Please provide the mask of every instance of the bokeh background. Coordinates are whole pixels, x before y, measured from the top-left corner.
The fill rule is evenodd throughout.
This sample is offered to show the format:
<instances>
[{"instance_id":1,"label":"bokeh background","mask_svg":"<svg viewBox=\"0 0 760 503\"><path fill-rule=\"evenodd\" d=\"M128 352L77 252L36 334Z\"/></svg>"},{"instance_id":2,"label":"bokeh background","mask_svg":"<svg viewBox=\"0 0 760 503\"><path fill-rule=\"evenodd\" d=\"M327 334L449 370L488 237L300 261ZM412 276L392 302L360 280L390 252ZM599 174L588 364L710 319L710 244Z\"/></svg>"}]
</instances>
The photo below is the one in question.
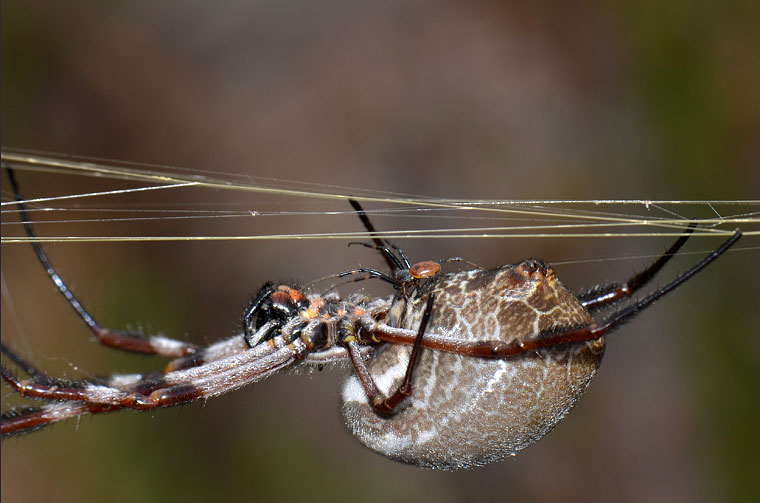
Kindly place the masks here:
<instances>
[{"instance_id":1,"label":"bokeh background","mask_svg":"<svg viewBox=\"0 0 760 503\"><path fill-rule=\"evenodd\" d=\"M713 4L645 1L555 3L420 1L99 2L2 1L2 144L6 146L435 196L510 199L570 198L757 199L760 194L760 6L741 0ZM147 414L119 413L63 423L36 434L2 442L2 497L4 501L330 500L403 501L749 501L756 495L760 442L759 256L756 237L742 244L752 249L730 253L694 282L615 334L597 379L578 407L556 430L515 459L461 474L426 471L390 462L364 449L344 432L337 415L340 371L281 376L210 402ZM50 256L105 325L142 327L202 343L234 334L245 300L267 279L314 279L372 259L336 242L83 244L49 246ZM45 278L27 246L7 245L2 248L3 296L2 337L39 366L70 376L156 368L164 364L145 357L116 354L93 343ZM400 242L413 257L463 256L491 266L536 255L550 261L645 255L663 251L668 240L655 239ZM628 275L645 261L569 264L557 272L572 289ZM21 180L28 197L101 189L106 182L27 174ZM309 223L290 219L278 224L288 233L308 229ZM691 251L712 249L719 241L703 239L691 243ZM691 255L669 271L693 263ZM13 399L3 386L3 403Z\"/></svg>"}]
</instances>

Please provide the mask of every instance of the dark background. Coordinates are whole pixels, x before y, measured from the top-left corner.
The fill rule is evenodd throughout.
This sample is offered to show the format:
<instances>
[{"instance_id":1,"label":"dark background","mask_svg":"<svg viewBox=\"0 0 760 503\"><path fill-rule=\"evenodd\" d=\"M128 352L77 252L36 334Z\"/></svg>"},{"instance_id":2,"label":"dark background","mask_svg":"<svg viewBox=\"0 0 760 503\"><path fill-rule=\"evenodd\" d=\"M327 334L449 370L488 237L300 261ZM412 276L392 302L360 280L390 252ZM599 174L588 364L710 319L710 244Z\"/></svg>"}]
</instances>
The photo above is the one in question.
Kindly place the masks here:
<instances>
[{"instance_id":1,"label":"dark background","mask_svg":"<svg viewBox=\"0 0 760 503\"><path fill-rule=\"evenodd\" d=\"M712 6L683 2L576 2L571 6L493 2L230 2L2 2L2 145L433 196L512 199L572 198L756 199L760 193L760 42L757 3L734 1ZM340 370L311 376L283 375L210 402L149 414L119 413L63 423L39 433L2 443L2 498L8 501L205 501L210 499L415 500L458 501L485 497L516 501L747 501L755 495L760 445L760 357L756 237L740 243L756 249L734 252L614 336L599 375L577 409L549 436L510 461L467 472L437 473L395 464L367 451L344 432L337 415ZM337 242L85 244L49 246L52 259L105 324L141 326L201 343L232 335L246 298L266 279L316 278L372 260ZM162 362L114 353L93 343L43 275L27 246L4 245L2 336L41 367L69 376L161 368ZM669 239L402 241L413 258L462 255L487 266L532 256L551 261L657 254ZM627 275L647 261L570 264L557 272L571 289ZM101 189L103 182L67 177L21 174L28 197ZM690 244L692 252L713 248L719 241L702 239ZM288 233L310 224L291 220L278 224ZM669 271L671 275L695 260L689 255ZM377 227L396 225L386 218Z\"/></svg>"}]
</instances>

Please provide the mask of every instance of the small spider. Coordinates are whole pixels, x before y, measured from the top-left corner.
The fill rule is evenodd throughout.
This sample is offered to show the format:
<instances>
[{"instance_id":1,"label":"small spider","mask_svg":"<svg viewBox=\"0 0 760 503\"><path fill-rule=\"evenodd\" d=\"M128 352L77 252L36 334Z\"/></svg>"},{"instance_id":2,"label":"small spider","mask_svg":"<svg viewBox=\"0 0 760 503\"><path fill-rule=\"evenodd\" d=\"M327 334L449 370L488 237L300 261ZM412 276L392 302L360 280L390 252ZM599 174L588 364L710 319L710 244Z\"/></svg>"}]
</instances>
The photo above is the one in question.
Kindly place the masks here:
<instances>
[{"instance_id":1,"label":"small spider","mask_svg":"<svg viewBox=\"0 0 760 503\"><path fill-rule=\"evenodd\" d=\"M441 469L455 469L479 466L506 458L540 439L568 413L592 380L604 353L606 335L694 276L738 241L742 234L738 230L718 248L668 284L637 301L595 319L594 315L633 296L648 283L683 245L694 230L694 224L654 263L625 282L599 286L575 295L560 283L551 267L534 259L489 270L477 268L442 274L440 262L411 263L402 250L374 236L374 245L364 244L381 252L391 272L362 267L341 273L337 277L378 278L394 286L395 294L386 298L371 298L361 294L348 295L306 293L287 285L264 284L244 313L241 334L204 348L168 338L100 327L63 282L38 243L33 243L36 254L61 293L102 344L118 349L174 357L162 373L117 375L104 378L74 381L53 378L38 370L2 343L2 353L30 378L20 379L2 365L2 378L20 395L47 401L41 408L12 409L2 414L2 437L28 432L68 418L123 409L150 410L216 396L261 380L287 367L350 361L354 371L342 388L342 416L352 434L367 447L390 458L410 464ZM28 236L36 237L12 171L8 171ZM377 233L357 201L350 201L371 237Z\"/></svg>"}]
</instances>

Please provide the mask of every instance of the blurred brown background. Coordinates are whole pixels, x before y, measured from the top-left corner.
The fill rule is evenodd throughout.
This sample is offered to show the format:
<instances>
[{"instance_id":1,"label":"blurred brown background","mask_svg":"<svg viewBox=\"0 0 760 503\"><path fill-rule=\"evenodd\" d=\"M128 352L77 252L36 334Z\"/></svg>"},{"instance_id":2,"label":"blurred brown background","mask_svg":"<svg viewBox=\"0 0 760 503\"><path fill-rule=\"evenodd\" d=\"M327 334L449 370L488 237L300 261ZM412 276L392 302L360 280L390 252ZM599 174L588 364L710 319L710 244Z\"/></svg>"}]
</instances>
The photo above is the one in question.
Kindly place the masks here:
<instances>
[{"instance_id":1,"label":"blurred brown background","mask_svg":"<svg viewBox=\"0 0 760 503\"><path fill-rule=\"evenodd\" d=\"M2 145L434 196L511 199L572 198L756 199L760 193L760 32L758 3L735 0L712 6L683 2L577 2L570 6L493 2L227 2L2 2ZM600 373L579 406L553 433L512 460L460 474L425 471L390 462L364 449L344 432L336 414L340 370L311 376L284 375L207 403L148 414L119 413L69 422L2 444L2 497L4 501L133 501L282 500L453 501L489 499L518 501L751 501L760 464L760 367L757 249L729 254L695 281L614 335ZM247 297L266 279L314 279L372 259L341 242L90 244L49 246L51 257L104 324L141 326L201 343L232 335ZM3 338L44 368L70 376L161 367L150 358L117 354L95 345L49 284L27 246L3 246ZM581 258L647 255L665 249L668 239L548 240L401 242L412 257L461 255L488 266L536 255L552 262ZM644 260L565 266L557 273L572 288L627 276ZM28 197L101 189L98 181L26 174L21 181ZM690 250L708 250L719 241L702 239ZM695 261L693 255L679 261L669 274ZM288 221L285 232L296 232L305 223ZM394 225L391 219L376 222L381 229Z\"/></svg>"}]
</instances>

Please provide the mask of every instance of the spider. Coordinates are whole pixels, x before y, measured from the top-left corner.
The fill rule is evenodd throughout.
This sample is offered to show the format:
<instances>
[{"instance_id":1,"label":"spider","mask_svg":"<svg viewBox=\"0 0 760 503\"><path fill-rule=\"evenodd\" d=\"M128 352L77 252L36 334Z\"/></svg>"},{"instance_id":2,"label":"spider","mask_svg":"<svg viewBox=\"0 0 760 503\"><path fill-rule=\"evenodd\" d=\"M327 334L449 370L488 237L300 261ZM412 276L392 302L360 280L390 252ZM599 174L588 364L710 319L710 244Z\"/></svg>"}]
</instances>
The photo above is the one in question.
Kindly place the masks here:
<instances>
[{"instance_id":1,"label":"spider","mask_svg":"<svg viewBox=\"0 0 760 503\"><path fill-rule=\"evenodd\" d=\"M559 282L552 268L536 258L492 269L473 268L442 274L441 263L463 259L412 263L400 248L375 236L377 232L358 202L350 201L374 243L361 243L378 251L389 266L389 272L364 267L342 272L336 277L377 278L390 284L396 292L385 298L372 298L357 292L342 299L337 293L316 294L266 282L242 315L242 333L205 348L165 337L101 327L76 298L49 261L40 244L33 242L35 253L60 292L101 343L116 349L174 357L162 373L115 375L106 378L72 381L51 377L32 366L3 343L1 352L29 378L21 379L4 366L0 368L3 380L20 395L45 401L40 408L11 409L2 414L2 437L31 431L68 418L126 409L151 410L217 396L261 380L288 367L349 361L354 370L342 388L342 416L349 430L363 445L394 460L430 468L455 469L479 466L506 458L540 439L570 411L591 381L602 359L607 335L700 272L741 238L739 229L711 253L662 288L623 307L600 315L639 292L683 246L696 226L691 224L660 258L625 282L601 285L574 295ZM26 233L33 238L37 235L27 214L12 170L8 171Z\"/></svg>"}]
</instances>

